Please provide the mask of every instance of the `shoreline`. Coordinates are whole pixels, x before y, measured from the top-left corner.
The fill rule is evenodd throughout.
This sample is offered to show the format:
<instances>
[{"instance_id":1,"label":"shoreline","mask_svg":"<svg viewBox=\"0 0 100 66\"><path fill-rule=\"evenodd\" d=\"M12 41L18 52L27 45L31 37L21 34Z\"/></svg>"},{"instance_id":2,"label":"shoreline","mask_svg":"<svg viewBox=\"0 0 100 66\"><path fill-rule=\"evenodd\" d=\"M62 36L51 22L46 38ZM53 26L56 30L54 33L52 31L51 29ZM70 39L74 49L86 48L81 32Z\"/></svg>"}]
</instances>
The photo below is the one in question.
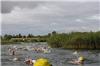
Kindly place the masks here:
<instances>
[{"instance_id":1,"label":"shoreline","mask_svg":"<svg viewBox=\"0 0 100 66\"><path fill-rule=\"evenodd\" d=\"M22 45L26 44L29 45L26 43L41 43L39 44L44 43L48 43L46 42L14 42L10 43L1 43L1 45L19 45L24 44ZM93 48L56 48L59 49L72 50L100 50L100 48L95 48L97 49Z\"/></svg>"}]
</instances>

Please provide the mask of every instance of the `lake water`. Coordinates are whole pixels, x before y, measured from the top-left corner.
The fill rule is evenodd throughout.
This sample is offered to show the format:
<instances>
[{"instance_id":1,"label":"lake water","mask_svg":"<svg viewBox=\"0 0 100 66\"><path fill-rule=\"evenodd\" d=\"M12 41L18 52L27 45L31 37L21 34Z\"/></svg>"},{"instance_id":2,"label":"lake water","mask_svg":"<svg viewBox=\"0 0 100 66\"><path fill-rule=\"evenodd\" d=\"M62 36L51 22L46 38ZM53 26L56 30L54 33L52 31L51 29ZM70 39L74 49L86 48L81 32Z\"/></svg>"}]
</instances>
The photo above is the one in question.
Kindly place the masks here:
<instances>
[{"instance_id":1,"label":"lake water","mask_svg":"<svg viewBox=\"0 0 100 66\"><path fill-rule=\"evenodd\" d=\"M52 65L55 66L100 66L100 50L94 50L88 51L90 50L85 51L87 50L83 51L79 51L79 54L84 56L87 60L85 61L84 65L79 65L69 64L68 62L72 59L76 58L78 56L74 55L73 54L74 50L70 50L58 49L57 48L51 49L51 53L46 53L48 54L42 53L38 53L31 50L30 51L22 50L18 50L16 56L16 57L20 58L20 60L18 61L12 61L12 60L15 56L13 56L9 55L8 50L9 46L10 47L14 45L2 45L1 48L1 60L2 66L30 66L24 63L24 61L25 57L29 56L35 59L42 57L47 58L48 58ZM13 44L18 47L21 47L32 46L30 47L35 46L39 46L37 45L44 46L42 45L46 46L48 44L44 43L37 43L31 44L33 43L26 44L28 43L24 44L24 43L19 45L17 44Z\"/></svg>"}]
</instances>

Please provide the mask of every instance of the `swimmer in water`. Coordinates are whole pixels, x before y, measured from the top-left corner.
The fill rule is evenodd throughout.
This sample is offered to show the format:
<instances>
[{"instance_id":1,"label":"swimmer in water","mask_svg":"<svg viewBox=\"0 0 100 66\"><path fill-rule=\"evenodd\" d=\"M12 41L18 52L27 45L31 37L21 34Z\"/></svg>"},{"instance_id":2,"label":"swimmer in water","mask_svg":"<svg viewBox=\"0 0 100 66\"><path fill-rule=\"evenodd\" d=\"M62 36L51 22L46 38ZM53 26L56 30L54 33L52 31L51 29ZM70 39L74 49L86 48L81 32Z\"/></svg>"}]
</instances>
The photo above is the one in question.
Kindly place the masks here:
<instances>
[{"instance_id":1,"label":"swimmer in water","mask_svg":"<svg viewBox=\"0 0 100 66\"><path fill-rule=\"evenodd\" d=\"M39 58L41 59L37 59L33 65L34 66L52 66L52 64L48 61L50 60L43 58Z\"/></svg>"},{"instance_id":2,"label":"swimmer in water","mask_svg":"<svg viewBox=\"0 0 100 66\"><path fill-rule=\"evenodd\" d=\"M13 48L8 48L9 54L12 55L16 55L17 47L15 46L11 47Z\"/></svg>"},{"instance_id":3,"label":"swimmer in water","mask_svg":"<svg viewBox=\"0 0 100 66\"><path fill-rule=\"evenodd\" d=\"M84 60L85 60L83 56L80 56L77 61L76 59L74 60L69 62L69 63L76 64L84 64Z\"/></svg>"},{"instance_id":4,"label":"swimmer in water","mask_svg":"<svg viewBox=\"0 0 100 66\"><path fill-rule=\"evenodd\" d=\"M30 58L30 56L28 56L25 60L24 62L27 64L34 64L35 62L35 60Z\"/></svg>"}]
</instances>

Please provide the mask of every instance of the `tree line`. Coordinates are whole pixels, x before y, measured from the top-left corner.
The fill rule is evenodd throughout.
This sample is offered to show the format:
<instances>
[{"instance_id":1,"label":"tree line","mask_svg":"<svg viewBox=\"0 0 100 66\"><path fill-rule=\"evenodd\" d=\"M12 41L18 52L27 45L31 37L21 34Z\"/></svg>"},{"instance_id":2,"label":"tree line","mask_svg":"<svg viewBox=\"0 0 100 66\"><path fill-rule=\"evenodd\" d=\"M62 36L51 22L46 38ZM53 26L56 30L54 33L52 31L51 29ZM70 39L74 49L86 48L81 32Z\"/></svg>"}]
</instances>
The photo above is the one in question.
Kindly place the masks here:
<instances>
[{"instance_id":1,"label":"tree line","mask_svg":"<svg viewBox=\"0 0 100 66\"><path fill-rule=\"evenodd\" d=\"M53 33L49 33L46 35L36 35L36 36L32 34L25 35L19 34L14 34L12 35L6 34L3 36L1 36L1 44L5 44L8 43L6 44L11 43L15 43L19 42L17 43L22 42L46 42L47 40L51 35L56 33L56 31L51 32Z\"/></svg>"}]
</instances>

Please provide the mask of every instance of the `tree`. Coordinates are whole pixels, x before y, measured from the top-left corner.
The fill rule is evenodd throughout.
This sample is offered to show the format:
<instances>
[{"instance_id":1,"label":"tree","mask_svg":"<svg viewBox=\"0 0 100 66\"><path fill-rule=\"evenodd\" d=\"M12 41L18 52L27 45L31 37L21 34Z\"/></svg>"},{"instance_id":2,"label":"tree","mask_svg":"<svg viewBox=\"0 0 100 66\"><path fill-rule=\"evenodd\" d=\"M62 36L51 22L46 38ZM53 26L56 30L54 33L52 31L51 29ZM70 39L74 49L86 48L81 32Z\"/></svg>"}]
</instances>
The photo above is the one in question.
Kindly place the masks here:
<instances>
[{"instance_id":1,"label":"tree","mask_svg":"<svg viewBox=\"0 0 100 66\"><path fill-rule=\"evenodd\" d=\"M34 36L32 34L28 34L27 38L32 38Z\"/></svg>"},{"instance_id":2,"label":"tree","mask_svg":"<svg viewBox=\"0 0 100 66\"><path fill-rule=\"evenodd\" d=\"M56 35L57 33L58 32L54 31L53 30L52 35Z\"/></svg>"},{"instance_id":3,"label":"tree","mask_svg":"<svg viewBox=\"0 0 100 66\"><path fill-rule=\"evenodd\" d=\"M12 35L9 35L5 34L4 37L5 40L10 40L12 37Z\"/></svg>"},{"instance_id":4,"label":"tree","mask_svg":"<svg viewBox=\"0 0 100 66\"><path fill-rule=\"evenodd\" d=\"M18 38L22 38L22 35L20 34L18 34Z\"/></svg>"},{"instance_id":5,"label":"tree","mask_svg":"<svg viewBox=\"0 0 100 66\"><path fill-rule=\"evenodd\" d=\"M52 36L51 35L51 33L48 33L48 37Z\"/></svg>"}]
</instances>

